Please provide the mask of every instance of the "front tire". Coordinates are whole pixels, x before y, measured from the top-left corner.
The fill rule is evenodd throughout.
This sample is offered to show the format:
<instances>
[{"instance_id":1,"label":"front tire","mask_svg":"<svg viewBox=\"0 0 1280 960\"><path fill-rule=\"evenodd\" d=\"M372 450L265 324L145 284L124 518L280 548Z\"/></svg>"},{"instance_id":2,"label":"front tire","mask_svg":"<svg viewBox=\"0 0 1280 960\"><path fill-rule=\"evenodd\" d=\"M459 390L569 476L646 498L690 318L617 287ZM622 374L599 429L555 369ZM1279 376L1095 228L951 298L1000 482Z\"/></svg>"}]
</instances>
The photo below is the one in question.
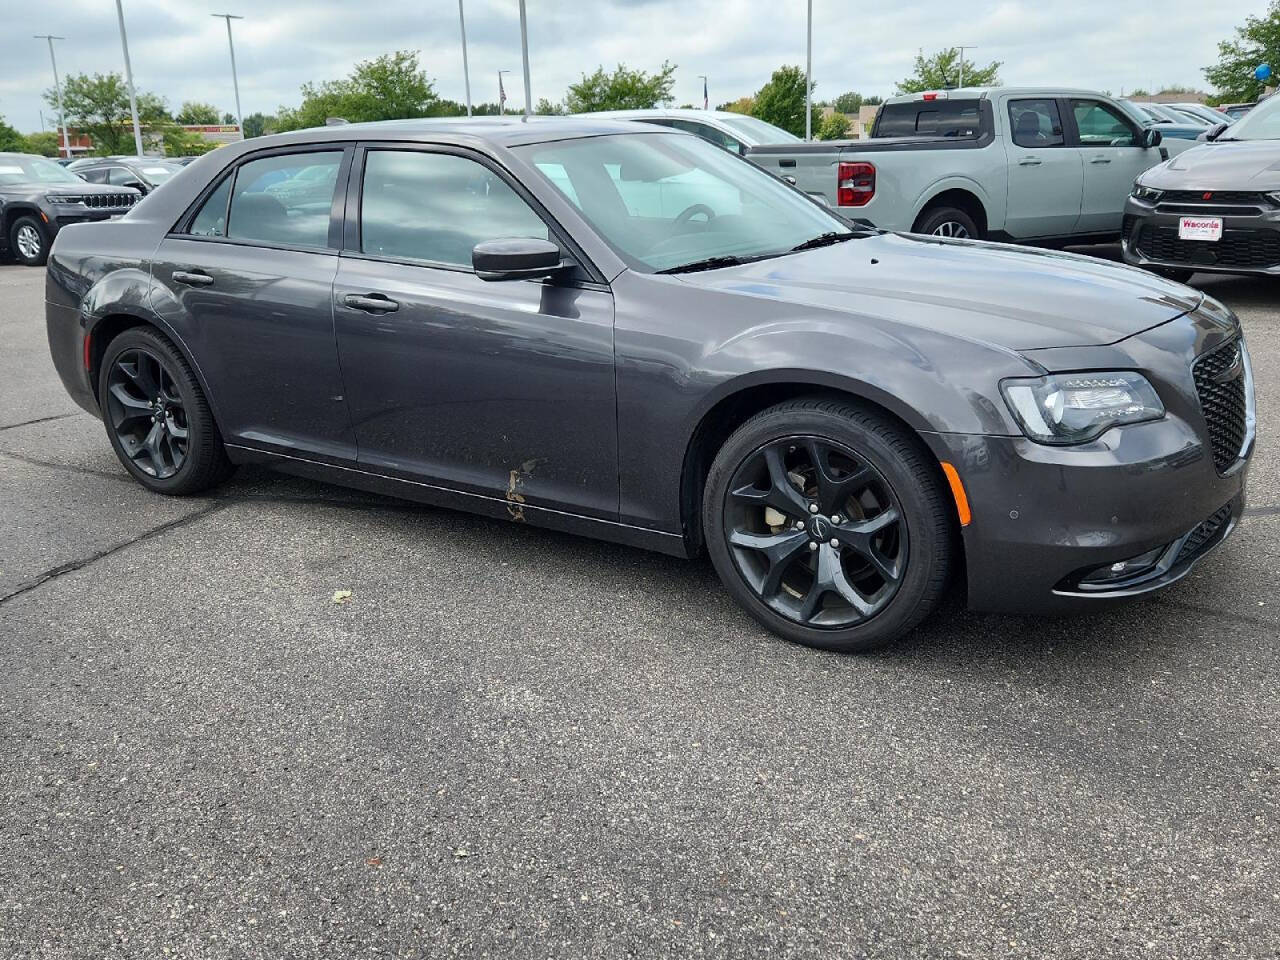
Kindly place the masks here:
<instances>
[{"instance_id":1,"label":"front tire","mask_svg":"<svg viewBox=\"0 0 1280 960\"><path fill-rule=\"evenodd\" d=\"M147 489L174 497L201 493L227 479L235 469L229 460L206 398L188 363L167 338L150 327L134 327L122 333L108 345L99 374L99 400L109 440L125 469Z\"/></svg>"},{"instance_id":2,"label":"front tire","mask_svg":"<svg viewBox=\"0 0 1280 960\"><path fill-rule=\"evenodd\" d=\"M30 266L40 266L46 264L50 242L46 230L39 220L30 216L24 216L16 219L11 225L8 239L11 252L20 263Z\"/></svg>"},{"instance_id":3,"label":"front tire","mask_svg":"<svg viewBox=\"0 0 1280 960\"><path fill-rule=\"evenodd\" d=\"M981 239L980 230L971 216L963 210L953 207L939 207L922 215L913 232L919 234L930 235L947 239Z\"/></svg>"},{"instance_id":4,"label":"front tire","mask_svg":"<svg viewBox=\"0 0 1280 960\"><path fill-rule=\"evenodd\" d=\"M948 584L953 551L951 515L936 463L918 440L881 414L851 402L815 397L783 402L748 420L726 441L713 462L705 485L702 519L711 560L730 594L762 625L792 642L839 652L864 652L892 644L921 622L939 604Z\"/></svg>"}]
</instances>

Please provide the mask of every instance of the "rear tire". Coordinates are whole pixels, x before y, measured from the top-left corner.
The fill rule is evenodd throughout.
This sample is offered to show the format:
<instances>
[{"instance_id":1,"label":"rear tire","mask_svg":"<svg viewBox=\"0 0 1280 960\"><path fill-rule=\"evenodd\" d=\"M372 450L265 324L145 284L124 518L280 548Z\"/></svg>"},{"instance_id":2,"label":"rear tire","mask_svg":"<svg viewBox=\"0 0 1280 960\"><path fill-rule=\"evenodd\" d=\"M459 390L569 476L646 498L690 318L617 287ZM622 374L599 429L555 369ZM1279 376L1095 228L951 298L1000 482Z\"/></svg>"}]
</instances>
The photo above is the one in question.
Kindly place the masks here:
<instances>
[{"instance_id":1,"label":"rear tire","mask_svg":"<svg viewBox=\"0 0 1280 960\"><path fill-rule=\"evenodd\" d=\"M8 240L10 249L13 255L20 263L30 266L40 266L46 264L50 243L47 231L42 223L37 218L30 216L18 217L11 225Z\"/></svg>"},{"instance_id":2,"label":"rear tire","mask_svg":"<svg viewBox=\"0 0 1280 960\"><path fill-rule=\"evenodd\" d=\"M930 235L950 239L982 239L978 226L969 214L957 207L943 206L925 212L917 222L913 232L919 234Z\"/></svg>"},{"instance_id":3,"label":"rear tire","mask_svg":"<svg viewBox=\"0 0 1280 960\"><path fill-rule=\"evenodd\" d=\"M223 482L234 472L205 395L186 360L168 339L151 327L136 327L126 330L109 343L99 373L99 402L110 443L127 471L147 489L171 496L187 496L202 492Z\"/></svg>"},{"instance_id":4,"label":"rear tire","mask_svg":"<svg viewBox=\"0 0 1280 960\"><path fill-rule=\"evenodd\" d=\"M952 512L936 462L917 438L881 414L849 401L811 396L778 404L751 418L730 436L715 458L707 476L701 516L710 558L730 594L762 625L792 642L839 652L866 652L895 642L926 618L945 595L954 553Z\"/></svg>"}]
</instances>

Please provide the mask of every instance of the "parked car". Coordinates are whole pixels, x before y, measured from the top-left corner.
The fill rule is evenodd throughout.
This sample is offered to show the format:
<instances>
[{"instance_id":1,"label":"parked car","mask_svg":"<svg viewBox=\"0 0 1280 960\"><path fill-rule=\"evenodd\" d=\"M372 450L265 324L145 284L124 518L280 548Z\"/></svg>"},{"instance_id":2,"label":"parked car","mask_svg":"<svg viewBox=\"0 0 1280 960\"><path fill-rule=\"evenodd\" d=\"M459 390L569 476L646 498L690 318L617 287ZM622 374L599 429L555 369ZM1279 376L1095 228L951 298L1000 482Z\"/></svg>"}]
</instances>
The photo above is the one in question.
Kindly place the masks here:
<instances>
[{"instance_id":1,"label":"parked car","mask_svg":"<svg viewBox=\"0 0 1280 960\"><path fill-rule=\"evenodd\" d=\"M744 154L747 148L764 143L802 143L800 138L772 124L754 117L728 111L709 111L690 109L654 108L597 112L579 115L607 119L630 120L663 126L695 134L732 152Z\"/></svg>"},{"instance_id":2,"label":"parked car","mask_svg":"<svg viewBox=\"0 0 1280 960\"><path fill-rule=\"evenodd\" d=\"M181 165L169 160L153 158L124 157L120 158L101 158L74 163L70 168L74 173L90 183L107 184L115 186L128 186L137 189L144 195L159 187L182 169Z\"/></svg>"},{"instance_id":3,"label":"parked car","mask_svg":"<svg viewBox=\"0 0 1280 960\"><path fill-rule=\"evenodd\" d=\"M1166 109L1157 104L1139 103L1128 100L1120 100L1121 104L1146 127L1159 130L1162 135L1164 144L1171 156L1191 147L1196 140L1206 133L1210 127L1199 120L1193 120ZM1174 150L1176 144L1180 149Z\"/></svg>"},{"instance_id":4,"label":"parked car","mask_svg":"<svg viewBox=\"0 0 1280 960\"><path fill-rule=\"evenodd\" d=\"M870 140L765 145L749 148L747 157L854 220L886 229L961 238L983 238L1028 242L1110 239L1119 236L1123 206L1134 176L1164 159L1160 129L1144 126L1117 102L1099 93L1053 89L996 88L928 92L892 98L880 109Z\"/></svg>"},{"instance_id":5,"label":"parked car","mask_svg":"<svg viewBox=\"0 0 1280 960\"><path fill-rule=\"evenodd\" d=\"M127 212L140 197L139 192L128 188L100 187L88 184L51 159L21 153L0 153L0 244L21 263L34 266L44 264L53 240L60 230L68 224L116 218Z\"/></svg>"},{"instance_id":6,"label":"parked car","mask_svg":"<svg viewBox=\"0 0 1280 960\"><path fill-rule=\"evenodd\" d=\"M1231 119L1237 120L1243 117L1255 107L1257 103L1238 103L1232 104L1222 105L1219 109Z\"/></svg>"},{"instance_id":7,"label":"parked car","mask_svg":"<svg viewBox=\"0 0 1280 960\"><path fill-rule=\"evenodd\" d=\"M1195 290L1094 258L860 229L732 153L678 131L591 118L490 118L341 125L237 142L145 199L123 222L65 229L54 246L45 301L53 362L74 401L104 418L108 439L126 470L150 491L195 495L224 479L236 463L257 462L354 486L686 556L706 550L729 591L760 623L794 641L837 650L864 650L898 639L934 610L955 575L966 577L968 603L981 609L1088 610L1170 585L1231 533L1242 513L1254 410L1243 334L1231 311ZM671 217L628 213L617 184L689 175L720 181L721 193ZM302 166L333 169L331 204L294 207L260 187L275 171Z\"/></svg>"},{"instance_id":8,"label":"parked car","mask_svg":"<svg viewBox=\"0 0 1280 960\"><path fill-rule=\"evenodd\" d=\"M1280 98L1261 105L1233 125L1214 128L1214 143L1199 146L1138 177L1126 206L1123 243L1125 261L1185 281L1195 272L1242 273L1280 275Z\"/></svg>"},{"instance_id":9,"label":"parked car","mask_svg":"<svg viewBox=\"0 0 1280 960\"><path fill-rule=\"evenodd\" d=\"M1236 119L1215 108L1202 104L1191 102L1167 104L1167 106L1198 118L1211 126L1224 122L1232 123Z\"/></svg>"}]
</instances>

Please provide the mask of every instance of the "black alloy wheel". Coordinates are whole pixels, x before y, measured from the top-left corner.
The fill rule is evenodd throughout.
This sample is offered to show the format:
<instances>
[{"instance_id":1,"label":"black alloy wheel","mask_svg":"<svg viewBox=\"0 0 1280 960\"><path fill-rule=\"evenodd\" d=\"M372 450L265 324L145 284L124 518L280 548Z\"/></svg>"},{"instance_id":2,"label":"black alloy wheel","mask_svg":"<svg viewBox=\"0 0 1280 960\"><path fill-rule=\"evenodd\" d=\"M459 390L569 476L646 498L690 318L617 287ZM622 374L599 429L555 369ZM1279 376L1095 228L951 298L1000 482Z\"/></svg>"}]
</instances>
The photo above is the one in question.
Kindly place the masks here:
<instances>
[{"instance_id":1,"label":"black alloy wheel","mask_svg":"<svg viewBox=\"0 0 1280 960\"><path fill-rule=\"evenodd\" d=\"M825 628L850 626L874 617L889 604L899 588L909 557L909 535L900 504L882 474L847 447L826 438L790 436L769 442L752 453L739 467L730 482L724 527L737 570L763 602L779 614L802 625Z\"/></svg>"},{"instance_id":2,"label":"black alloy wheel","mask_svg":"<svg viewBox=\"0 0 1280 960\"><path fill-rule=\"evenodd\" d=\"M726 588L749 613L769 629L794 642L844 652L866 651L894 642L914 627L938 605L948 585L957 522L937 463L919 439L879 412L846 399L811 397L783 402L747 420L722 446L707 475L702 518L708 552Z\"/></svg>"},{"instance_id":3,"label":"black alloy wheel","mask_svg":"<svg viewBox=\"0 0 1280 960\"><path fill-rule=\"evenodd\" d=\"M921 216L912 232L948 239L981 239L980 230L971 216L964 211L954 207L941 207L925 213Z\"/></svg>"},{"instance_id":4,"label":"black alloy wheel","mask_svg":"<svg viewBox=\"0 0 1280 960\"><path fill-rule=\"evenodd\" d=\"M122 464L145 488L169 495L188 495L201 492L228 478L233 470L202 387L183 356L163 334L151 327L128 328L106 346L99 373L99 403L110 442Z\"/></svg>"}]
</instances>

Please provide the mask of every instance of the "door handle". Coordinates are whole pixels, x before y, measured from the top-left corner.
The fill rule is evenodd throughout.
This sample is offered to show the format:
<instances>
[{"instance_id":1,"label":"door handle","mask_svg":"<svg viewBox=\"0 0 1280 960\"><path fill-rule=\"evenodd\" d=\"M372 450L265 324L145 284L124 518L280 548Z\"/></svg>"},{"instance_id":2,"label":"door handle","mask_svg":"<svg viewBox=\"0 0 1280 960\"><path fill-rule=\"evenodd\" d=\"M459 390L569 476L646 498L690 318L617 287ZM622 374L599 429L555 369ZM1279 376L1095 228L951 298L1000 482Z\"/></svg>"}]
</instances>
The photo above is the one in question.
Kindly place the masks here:
<instances>
[{"instance_id":1,"label":"door handle","mask_svg":"<svg viewBox=\"0 0 1280 960\"><path fill-rule=\"evenodd\" d=\"M1042 164L1042 162L1039 158L1033 157L1023 157L1017 162L1022 166L1037 166Z\"/></svg>"},{"instance_id":2,"label":"door handle","mask_svg":"<svg viewBox=\"0 0 1280 960\"><path fill-rule=\"evenodd\" d=\"M1098 156L1090 159L1090 164L1108 164L1111 162L1111 158Z\"/></svg>"},{"instance_id":3,"label":"door handle","mask_svg":"<svg viewBox=\"0 0 1280 960\"><path fill-rule=\"evenodd\" d=\"M376 313L385 312L395 312L399 306L398 302L379 294L372 294L363 296L351 294L344 297L343 302L346 306L363 311Z\"/></svg>"},{"instance_id":4,"label":"door handle","mask_svg":"<svg viewBox=\"0 0 1280 960\"><path fill-rule=\"evenodd\" d=\"M173 281L179 283L192 286L208 286L214 283L213 277L201 271L174 271L172 274Z\"/></svg>"}]
</instances>

